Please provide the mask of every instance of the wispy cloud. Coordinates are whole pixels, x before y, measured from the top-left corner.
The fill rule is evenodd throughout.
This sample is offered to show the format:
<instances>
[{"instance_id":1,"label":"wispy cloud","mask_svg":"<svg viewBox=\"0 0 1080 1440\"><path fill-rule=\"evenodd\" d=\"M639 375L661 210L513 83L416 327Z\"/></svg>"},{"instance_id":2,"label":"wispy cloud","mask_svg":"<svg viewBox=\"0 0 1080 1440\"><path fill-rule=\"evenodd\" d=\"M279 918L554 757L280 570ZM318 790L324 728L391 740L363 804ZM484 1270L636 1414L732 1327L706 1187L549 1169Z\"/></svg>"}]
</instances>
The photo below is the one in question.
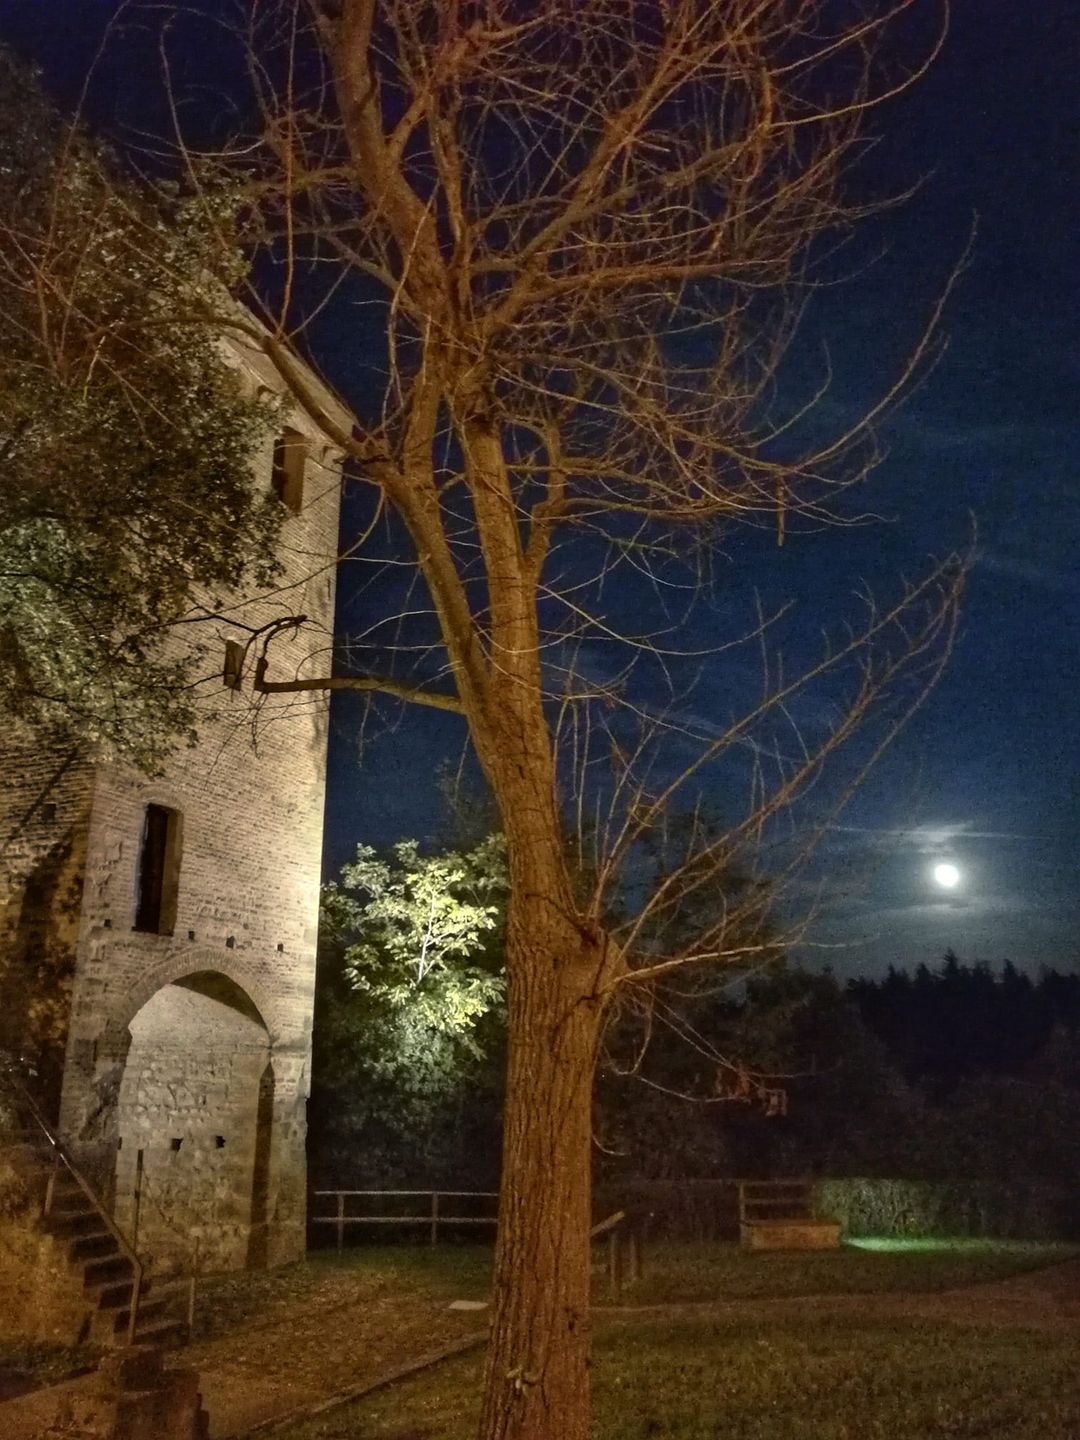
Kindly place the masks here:
<instances>
[{"instance_id":1,"label":"wispy cloud","mask_svg":"<svg viewBox=\"0 0 1080 1440\"><path fill-rule=\"evenodd\" d=\"M1001 551L981 548L976 559L977 568L1033 586L1062 593L1080 594L1080 577L1075 568L1051 563L1036 563L1032 560L1015 557Z\"/></svg>"},{"instance_id":2,"label":"wispy cloud","mask_svg":"<svg viewBox=\"0 0 1080 1440\"><path fill-rule=\"evenodd\" d=\"M981 450L991 446L997 449L1020 447L1028 454L1041 447L1054 454L1059 454L1062 441L1072 440L1074 426L1065 420L1001 421L982 424L952 423L947 420L931 417L912 406L890 418L886 432L929 451L948 452Z\"/></svg>"},{"instance_id":3,"label":"wispy cloud","mask_svg":"<svg viewBox=\"0 0 1080 1440\"><path fill-rule=\"evenodd\" d=\"M830 827L831 832L862 837L864 843L874 848L890 850L911 850L919 854L931 856L948 854L960 844L970 841L1036 842L1046 838L1036 834L1003 830L977 828L973 821L935 821L912 826L878 827L838 823Z\"/></svg>"}]
</instances>

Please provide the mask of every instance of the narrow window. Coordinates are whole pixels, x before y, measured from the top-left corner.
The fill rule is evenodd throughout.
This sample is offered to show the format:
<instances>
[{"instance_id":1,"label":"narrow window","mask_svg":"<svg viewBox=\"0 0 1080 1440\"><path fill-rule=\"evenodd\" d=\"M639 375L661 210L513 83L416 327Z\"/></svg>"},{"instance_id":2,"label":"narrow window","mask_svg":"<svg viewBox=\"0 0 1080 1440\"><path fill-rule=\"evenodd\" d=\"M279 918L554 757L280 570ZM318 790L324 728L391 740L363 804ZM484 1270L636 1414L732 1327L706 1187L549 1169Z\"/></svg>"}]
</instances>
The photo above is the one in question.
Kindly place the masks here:
<instances>
[{"instance_id":1,"label":"narrow window","mask_svg":"<svg viewBox=\"0 0 1080 1440\"><path fill-rule=\"evenodd\" d=\"M275 495L294 514L300 513L303 503L304 473L306 457L306 444L303 436L295 430L285 430L276 440L274 444L271 477L271 487Z\"/></svg>"},{"instance_id":2,"label":"narrow window","mask_svg":"<svg viewBox=\"0 0 1080 1440\"><path fill-rule=\"evenodd\" d=\"M138 931L168 935L173 933L176 916L182 843L182 817L180 812L155 804L146 807L140 851L134 928Z\"/></svg>"},{"instance_id":3,"label":"narrow window","mask_svg":"<svg viewBox=\"0 0 1080 1440\"><path fill-rule=\"evenodd\" d=\"M244 647L241 642L229 639L225 643L225 654L223 670L224 685L228 688L236 690L241 689L244 654Z\"/></svg>"}]
</instances>

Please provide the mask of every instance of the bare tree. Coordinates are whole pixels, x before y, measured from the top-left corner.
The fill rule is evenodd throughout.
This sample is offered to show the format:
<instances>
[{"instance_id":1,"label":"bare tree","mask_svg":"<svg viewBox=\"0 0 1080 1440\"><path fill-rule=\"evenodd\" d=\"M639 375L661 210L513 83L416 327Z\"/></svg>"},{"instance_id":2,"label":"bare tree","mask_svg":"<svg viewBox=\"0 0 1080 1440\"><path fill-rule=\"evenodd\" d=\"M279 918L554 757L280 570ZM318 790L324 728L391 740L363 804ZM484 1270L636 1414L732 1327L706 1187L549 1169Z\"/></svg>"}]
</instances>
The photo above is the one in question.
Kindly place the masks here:
<instances>
[{"instance_id":1,"label":"bare tree","mask_svg":"<svg viewBox=\"0 0 1080 1440\"><path fill-rule=\"evenodd\" d=\"M275 673L272 637L264 637L258 684L263 691L358 688L460 713L499 810L511 871L506 953L510 1038L494 1317L480 1430L481 1440L582 1440L587 1435L591 1094L597 1048L610 1007L686 967L747 959L763 892L751 882L725 903L717 876L760 876L767 844L774 904L803 863L816 831L787 825L796 805L814 791L818 828L926 694L949 651L963 566L954 556L824 641L819 660L791 676L777 657L778 617L760 614L699 660L717 668L745 647L760 658L761 690L740 710L696 718L688 705L680 609L707 602L710 563L741 526L764 528L779 544L854 515L843 501L877 461L874 424L929 356L936 313L912 343L910 361L860 417L821 440L822 416L806 417L827 388L789 403L783 366L824 251L861 211L844 193L868 110L911 83L933 56L879 68L882 38L913 6L742 0L266 0L238 4L229 39L246 54L255 124L224 151L199 154L176 129L189 183L217 223L226 278L238 250L256 261L246 299L262 323L209 305L211 322L245 330L276 364L295 398L351 457L417 575L407 609L351 653L347 672L320 680ZM302 330L328 309L377 393L348 434L324 414L292 358ZM679 854L655 884L642 845L709 784L722 792L728 825L678 827ZM820 683L826 695L811 726L798 721L801 696ZM848 778L827 782L839 750L860 735ZM654 624L627 623L629 607L654 608ZM625 665L605 658L616 639L629 647ZM756 568L765 549L758 540L744 551Z\"/></svg>"}]
</instances>

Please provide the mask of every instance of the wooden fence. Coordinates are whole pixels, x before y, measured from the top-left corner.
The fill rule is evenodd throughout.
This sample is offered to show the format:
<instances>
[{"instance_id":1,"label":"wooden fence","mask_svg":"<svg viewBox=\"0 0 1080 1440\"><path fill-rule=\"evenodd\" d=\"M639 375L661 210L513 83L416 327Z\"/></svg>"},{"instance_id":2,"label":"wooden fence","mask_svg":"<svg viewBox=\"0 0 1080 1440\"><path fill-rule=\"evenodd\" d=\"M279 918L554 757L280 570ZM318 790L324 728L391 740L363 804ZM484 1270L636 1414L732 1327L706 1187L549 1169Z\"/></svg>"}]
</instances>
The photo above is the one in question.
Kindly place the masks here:
<instances>
[{"instance_id":1,"label":"wooden fence","mask_svg":"<svg viewBox=\"0 0 1080 1440\"><path fill-rule=\"evenodd\" d=\"M619 1207L648 1219L643 1228L651 1241L699 1242L706 1243L739 1241L742 1223L752 1215L785 1218L805 1214L810 1202L812 1187L808 1180L768 1180L735 1177L718 1179L656 1181L649 1180L599 1185L595 1191L598 1210Z\"/></svg>"},{"instance_id":2,"label":"wooden fence","mask_svg":"<svg viewBox=\"0 0 1080 1440\"><path fill-rule=\"evenodd\" d=\"M739 1179L713 1181L645 1182L630 1186L600 1186L595 1200L600 1214L618 1209L632 1216L634 1237L659 1239L738 1240L742 1221L751 1218L794 1218L809 1213L811 1185L807 1180L768 1181ZM312 1191L309 1224L321 1231L332 1230L338 1251L344 1248L347 1232L363 1236L363 1227L419 1227L434 1247L443 1228L496 1226L496 1192L435 1190L319 1189Z\"/></svg>"},{"instance_id":3,"label":"wooden fence","mask_svg":"<svg viewBox=\"0 0 1080 1440\"><path fill-rule=\"evenodd\" d=\"M427 1228L431 1246L438 1245L440 1228L457 1227L495 1226L497 1218L495 1212L496 1192L429 1190L328 1190L311 1191L312 1204L309 1225L334 1227L337 1250L344 1249L346 1227L365 1226L418 1226ZM361 1197L369 1201L374 1199L412 1201L413 1208L403 1208L391 1214L375 1214L362 1210ZM464 1201L491 1201L491 1212L486 1214L469 1214L453 1213L464 1207L452 1203ZM446 1202L451 1202L449 1211Z\"/></svg>"}]
</instances>

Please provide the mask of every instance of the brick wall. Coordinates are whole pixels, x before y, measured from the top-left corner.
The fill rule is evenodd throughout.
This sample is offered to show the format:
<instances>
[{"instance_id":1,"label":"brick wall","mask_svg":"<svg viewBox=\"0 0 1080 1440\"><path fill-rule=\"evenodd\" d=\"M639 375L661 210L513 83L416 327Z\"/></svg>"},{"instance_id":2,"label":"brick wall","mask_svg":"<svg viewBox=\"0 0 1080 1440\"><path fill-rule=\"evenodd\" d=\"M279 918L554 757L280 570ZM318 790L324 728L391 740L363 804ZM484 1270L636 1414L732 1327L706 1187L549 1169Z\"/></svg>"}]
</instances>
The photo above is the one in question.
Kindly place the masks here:
<instances>
[{"instance_id":1,"label":"brick wall","mask_svg":"<svg viewBox=\"0 0 1080 1440\"><path fill-rule=\"evenodd\" d=\"M134 1157L141 1148L148 1180L155 1177L170 1219L146 1234L162 1254L174 1250L167 1232L199 1234L204 1256L217 1266L290 1259L303 1251L305 1214L305 1104L308 1090L328 712L321 693L257 697L251 691L255 654L249 654L241 686L228 689L221 676L227 639L246 641L252 628L295 613L309 617L302 630L276 639L271 654L275 678L329 672L340 479L338 459L300 418L292 420L309 440L303 503L283 524L280 549L283 571L271 594L214 607L220 615L191 628L208 648L198 746L178 752L153 779L124 766L69 764L39 745L32 766L10 745L2 767L10 778L0 801L0 844L5 844L0 916L0 986L19 996L20 1016L37 1003L41 967L55 969L59 1030L67 1033L60 1116L62 1133L101 1187L114 1191L118 1215L131 1216ZM183 816L173 933L146 933L135 928L141 838L148 804ZM263 361L241 355L249 385L271 383ZM255 467L255 484L270 485L270 446ZM182 627L170 644L184 644Z\"/></svg>"},{"instance_id":2,"label":"brick wall","mask_svg":"<svg viewBox=\"0 0 1080 1440\"><path fill-rule=\"evenodd\" d=\"M275 1152L272 1113L274 1075L268 1034L257 1016L234 1008L226 998L172 983L160 989L136 1016L118 1099L118 1127L122 1143L117 1160L117 1219L130 1235L137 1233L139 1254L152 1257L153 1272L234 1269L264 1259L269 1219L270 1166Z\"/></svg>"},{"instance_id":3,"label":"brick wall","mask_svg":"<svg viewBox=\"0 0 1080 1440\"><path fill-rule=\"evenodd\" d=\"M36 1069L39 1093L54 1118L57 1112L80 922L82 887L94 776L91 767L30 737L9 736L5 745L0 796L0 1051L22 1057Z\"/></svg>"}]
</instances>

